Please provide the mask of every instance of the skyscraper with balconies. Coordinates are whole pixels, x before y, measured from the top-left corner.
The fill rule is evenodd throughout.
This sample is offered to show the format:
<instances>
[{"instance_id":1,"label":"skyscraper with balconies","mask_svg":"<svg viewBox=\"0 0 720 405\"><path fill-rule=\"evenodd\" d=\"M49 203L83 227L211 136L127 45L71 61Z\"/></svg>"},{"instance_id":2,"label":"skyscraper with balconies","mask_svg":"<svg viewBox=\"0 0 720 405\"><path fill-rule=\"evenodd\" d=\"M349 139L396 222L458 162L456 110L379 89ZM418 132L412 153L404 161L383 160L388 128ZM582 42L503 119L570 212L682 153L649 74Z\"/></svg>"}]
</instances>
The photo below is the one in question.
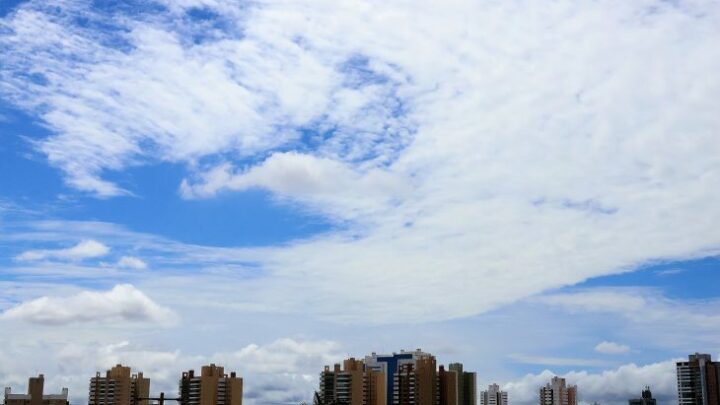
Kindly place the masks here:
<instances>
[{"instance_id":1,"label":"skyscraper with balconies","mask_svg":"<svg viewBox=\"0 0 720 405\"><path fill-rule=\"evenodd\" d=\"M680 362L676 363L678 390L678 401L679 405L720 405L720 363L712 361L710 354L695 353L690 355L687 362Z\"/></svg>"},{"instance_id":2,"label":"skyscraper with balconies","mask_svg":"<svg viewBox=\"0 0 720 405\"><path fill-rule=\"evenodd\" d=\"M552 378L551 382L544 387L540 388L539 393L539 405L577 405L577 386L567 386L565 379L556 376Z\"/></svg>"},{"instance_id":3,"label":"skyscraper with balconies","mask_svg":"<svg viewBox=\"0 0 720 405\"><path fill-rule=\"evenodd\" d=\"M196 375L193 369L183 373L180 382L180 405L242 405L243 383L242 378L237 377L235 372L231 372L230 375L224 373L224 368L213 364L202 367L200 375Z\"/></svg>"},{"instance_id":4,"label":"skyscraper with balconies","mask_svg":"<svg viewBox=\"0 0 720 405\"><path fill-rule=\"evenodd\" d=\"M499 386L496 384L489 385L487 390L481 392L481 405L508 405L508 395L506 391L501 391Z\"/></svg>"},{"instance_id":5,"label":"skyscraper with balconies","mask_svg":"<svg viewBox=\"0 0 720 405\"><path fill-rule=\"evenodd\" d=\"M335 364L333 368L326 366L320 375L319 391L317 392L315 400L320 405L386 405L385 398L386 393L385 386L385 373L365 369L363 361L350 358L343 362L342 369L340 364Z\"/></svg>"},{"instance_id":6,"label":"skyscraper with balconies","mask_svg":"<svg viewBox=\"0 0 720 405\"><path fill-rule=\"evenodd\" d=\"M89 390L88 405L147 405L147 401L140 398L148 398L149 394L150 381L148 378L144 378L142 373L132 374L130 368L119 364L105 372L105 377L99 372L91 379Z\"/></svg>"}]
</instances>

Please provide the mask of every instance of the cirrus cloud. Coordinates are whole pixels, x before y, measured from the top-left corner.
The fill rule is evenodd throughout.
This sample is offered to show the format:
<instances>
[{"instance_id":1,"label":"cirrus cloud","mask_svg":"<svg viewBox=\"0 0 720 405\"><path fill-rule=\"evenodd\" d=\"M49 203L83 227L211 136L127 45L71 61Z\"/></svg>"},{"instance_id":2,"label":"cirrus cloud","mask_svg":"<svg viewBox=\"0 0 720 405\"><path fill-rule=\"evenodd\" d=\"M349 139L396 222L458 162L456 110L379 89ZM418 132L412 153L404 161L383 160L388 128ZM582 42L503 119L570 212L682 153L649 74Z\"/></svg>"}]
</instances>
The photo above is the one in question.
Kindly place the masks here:
<instances>
[{"instance_id":1,"label":"cirrus cloud","mask_svg":"<svg viewBox=\"0 0 720 405\"><path fill-rule=\"evenodd\" d=\"M80 260L105 256L111 249L102 243L95 240L83 240L74 246L68 248L56 249L31 250L23 252L14 258L19 261L36 261L48 259L73 260Z\"/></svg>"}]
</instances>

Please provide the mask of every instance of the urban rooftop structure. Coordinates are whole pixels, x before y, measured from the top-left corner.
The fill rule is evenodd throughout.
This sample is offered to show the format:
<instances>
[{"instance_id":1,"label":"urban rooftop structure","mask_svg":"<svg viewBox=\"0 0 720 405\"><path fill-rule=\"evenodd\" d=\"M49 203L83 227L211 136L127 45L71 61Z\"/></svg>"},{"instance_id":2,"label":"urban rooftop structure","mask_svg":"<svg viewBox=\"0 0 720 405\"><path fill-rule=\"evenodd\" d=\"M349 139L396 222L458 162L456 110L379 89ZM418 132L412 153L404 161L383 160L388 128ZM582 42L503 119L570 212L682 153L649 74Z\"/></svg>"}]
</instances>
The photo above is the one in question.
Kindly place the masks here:
<instances>
[{"instance_id":1,"label":"urban rooftop structure","mask_svg":"<svg viewBox=\"0 0 720 405\"><path fill-rule=\"evenodd\" d=\"M61 394L44 394L44 374L39 374L38 376L29 378L27 394L13 394L10 387L5 387L4 404L7 405L68 405L68 388L62 388Z\"/></svg>"}]
</instances>

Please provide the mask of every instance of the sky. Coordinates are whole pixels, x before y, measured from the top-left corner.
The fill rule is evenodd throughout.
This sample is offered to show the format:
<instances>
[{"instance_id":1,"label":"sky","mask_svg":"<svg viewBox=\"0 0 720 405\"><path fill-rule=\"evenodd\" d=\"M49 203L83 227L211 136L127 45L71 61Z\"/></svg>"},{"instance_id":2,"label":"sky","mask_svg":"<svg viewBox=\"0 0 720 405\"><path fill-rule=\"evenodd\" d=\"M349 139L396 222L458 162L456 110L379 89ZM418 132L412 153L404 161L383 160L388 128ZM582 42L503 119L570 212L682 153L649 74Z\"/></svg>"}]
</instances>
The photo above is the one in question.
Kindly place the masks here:
<instances>
[{"instance_id":1,"label":"sky","mask_svg":"<svg viewBox=\"0 0 720 405\"><path fill-rule=\"evenodd\" d=\"M86 404L89 377L120 362L152 378L151 392L175 393L180 373L214 361L243 376L247 405L309 402L323 366L347 357L420 348L436 355L440 363L460 362L477 373L478 385L501 384L513 405L536 404L538 388L556 374L577 385L581 403L622 404L649 384L661 404L676 402L675 361L697 351L720 357L720 5L710 0L485 1L219 0L81 1L0 0L0 384L22 392L30 375L45 373L47 393L69 387L72 404Z\"/></svg>"}]
</instances>

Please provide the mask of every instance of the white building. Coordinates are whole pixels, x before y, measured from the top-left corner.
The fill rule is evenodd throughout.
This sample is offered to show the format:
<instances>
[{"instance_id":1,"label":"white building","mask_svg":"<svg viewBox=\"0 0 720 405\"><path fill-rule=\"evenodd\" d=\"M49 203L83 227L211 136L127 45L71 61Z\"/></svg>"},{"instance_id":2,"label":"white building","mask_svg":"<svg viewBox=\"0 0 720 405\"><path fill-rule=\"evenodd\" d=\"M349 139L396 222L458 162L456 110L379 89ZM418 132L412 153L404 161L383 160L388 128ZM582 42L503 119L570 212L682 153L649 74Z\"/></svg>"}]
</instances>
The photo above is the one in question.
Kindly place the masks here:
<instances>
[{"instance_id":1,"label":"white building","mask_svg":"<svg viewBox=\"0 0 720 405\"><path fill-rule=\"evenodd\" d=\"M499 386L496 384L489 385L487 390L481 392L481 405L508 405L508 395L506 391L501 391Z\"/></svg>"}]
</instances>

